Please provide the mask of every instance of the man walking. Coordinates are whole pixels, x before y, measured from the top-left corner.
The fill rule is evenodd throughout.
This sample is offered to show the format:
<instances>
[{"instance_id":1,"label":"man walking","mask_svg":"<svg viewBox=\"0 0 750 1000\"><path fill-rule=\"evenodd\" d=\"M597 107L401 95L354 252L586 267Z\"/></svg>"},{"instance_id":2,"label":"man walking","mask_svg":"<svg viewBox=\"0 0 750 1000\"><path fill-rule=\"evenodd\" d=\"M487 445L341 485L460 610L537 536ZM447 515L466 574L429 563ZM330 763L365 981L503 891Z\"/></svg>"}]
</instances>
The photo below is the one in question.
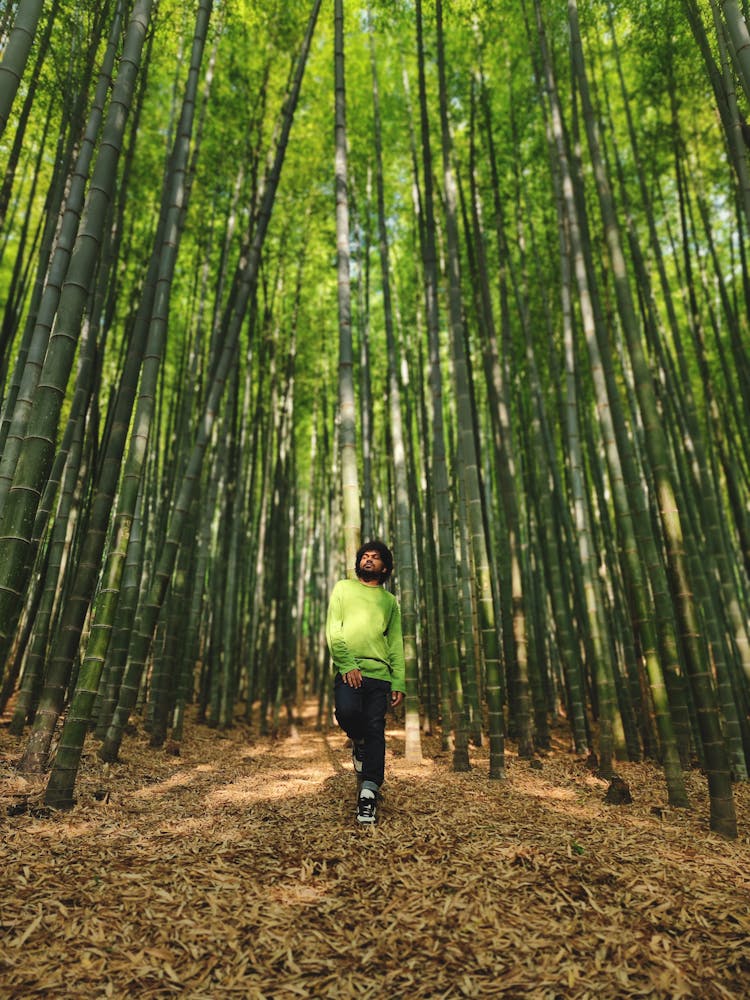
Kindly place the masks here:
<instances>
[{"instance_id":1,"label":"man walking","mask_svg":"<svg viewBox=\"0 0 750 1000\"><path fill-rule=\"evenodd\" d=\"M396 598L382 587L393 570L393 555L381 541L369 541L358 549L355 562L356 580L341 580L335 586L331 595L326 624L327 641L336 673L334 681L335 714L338 724L352 740L354 769L361 780L357 812L358 823L369 824L375 823L377 795L384 778L385 752L385 718L388 707L397 707L403 699L405 688L405 665L400 610Z\"/></svg>"}]
</instances>

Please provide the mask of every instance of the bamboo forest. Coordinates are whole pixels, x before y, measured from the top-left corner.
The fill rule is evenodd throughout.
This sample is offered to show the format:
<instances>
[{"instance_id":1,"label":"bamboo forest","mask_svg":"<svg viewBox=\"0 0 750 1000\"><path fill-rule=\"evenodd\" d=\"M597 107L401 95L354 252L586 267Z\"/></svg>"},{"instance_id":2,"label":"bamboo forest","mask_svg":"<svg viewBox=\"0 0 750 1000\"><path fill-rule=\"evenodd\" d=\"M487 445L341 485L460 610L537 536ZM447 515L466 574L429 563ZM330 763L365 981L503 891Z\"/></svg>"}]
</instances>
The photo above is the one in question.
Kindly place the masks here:
<instances>
[{"instance_id":1,"label":"bamboo forest","mask_svg":"<svg viewBox=\"0 0 750 1000\"><path fill-rule=\"evenodd\" d=\"M0 994L5 997L742 997L750 995L750 139L750 2L742 0L6 0L0 6L0 783L2 876ZM405 668L405 700L387 713L387 769L376 824L358 827L351 745L338 725L326 623L333 585L354 575L360 546L372 539L392 549L395 569L383 587L400 606Z\"/></svg>"}]
</instances>

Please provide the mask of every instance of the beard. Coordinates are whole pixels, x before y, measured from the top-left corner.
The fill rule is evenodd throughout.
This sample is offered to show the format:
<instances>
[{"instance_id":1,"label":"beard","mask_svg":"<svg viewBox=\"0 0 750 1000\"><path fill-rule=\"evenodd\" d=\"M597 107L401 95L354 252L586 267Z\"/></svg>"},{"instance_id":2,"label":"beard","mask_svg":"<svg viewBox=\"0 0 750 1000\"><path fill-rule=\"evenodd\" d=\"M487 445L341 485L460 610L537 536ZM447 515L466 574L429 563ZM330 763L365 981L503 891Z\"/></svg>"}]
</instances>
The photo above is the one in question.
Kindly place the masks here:
<instances>
[{"instance_id":1,"label":"beard","mask_svg":"<svg viewBox=\"0 0 750 1000\"><path fill-rule=\"evenodd\" d=\"M369 569L363 569L361 568L356 572L360 579L366 582L380 581L382 573Z\"/></svg>"}]
</instances>

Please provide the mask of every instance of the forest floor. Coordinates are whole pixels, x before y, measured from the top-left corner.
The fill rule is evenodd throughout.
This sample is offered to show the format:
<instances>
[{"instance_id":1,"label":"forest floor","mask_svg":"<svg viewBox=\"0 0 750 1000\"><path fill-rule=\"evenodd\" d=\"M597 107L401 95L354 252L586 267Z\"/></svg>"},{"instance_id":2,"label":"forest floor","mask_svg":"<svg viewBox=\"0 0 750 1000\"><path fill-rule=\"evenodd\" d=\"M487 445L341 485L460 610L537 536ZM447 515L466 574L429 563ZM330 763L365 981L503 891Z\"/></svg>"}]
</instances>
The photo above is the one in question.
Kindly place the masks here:
<instances>
[{"instance_id":1,"label":"forest floor","mask_svg":"<svg viewBox=\"0 0 750 1000\"><path fill-rule=\"evenodd\" d=\"M121 763L106 766L87 745L73 811L45 814L41 783L21 776L12 767L24 745L0 727L0 998L99 998L402 998L746 998L750 990L750 788L735 787L740 839L730 843L709 832L705 779L697 772L687 775L693 810L669 809L661 772L647 764L617 764L635 799L627 807L604 804L607 785L571 753L562 730L538 769L508 750L506 781L488 781L487 749L472 750L472 772L456 775L436 739L424 740L425 763L411 766L403 758L403 729L390 729L386 782L376 828L360 828L354 819L355 787L348 744L339 731L317 732L310 717L275 738L261 738L242 724L224 733L191 724L178 756L149 748L147 734L137 729L123 743Z\"/></svg>"}]
</instances>

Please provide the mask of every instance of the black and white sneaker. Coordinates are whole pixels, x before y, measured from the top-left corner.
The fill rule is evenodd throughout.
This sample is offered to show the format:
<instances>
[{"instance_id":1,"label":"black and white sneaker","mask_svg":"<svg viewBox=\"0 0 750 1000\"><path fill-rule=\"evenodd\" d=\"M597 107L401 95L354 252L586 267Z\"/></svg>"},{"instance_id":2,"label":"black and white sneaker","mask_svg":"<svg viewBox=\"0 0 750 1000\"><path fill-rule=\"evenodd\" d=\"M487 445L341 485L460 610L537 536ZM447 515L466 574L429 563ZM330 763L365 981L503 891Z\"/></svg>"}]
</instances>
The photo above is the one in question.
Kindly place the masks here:
<instances>
[{"instance_id":1,"label":"black and white sneaker","mask_svg":"<svg viewBox=\"0 0 750 1000\"><path fill-rule=\"evenodd\" d=\"M368 788L364 788L360 793L358 800L357 821L362 824L373 824L376 820L376 793Z\"/></svg>"},{"instance_id":2,"label":"black and white sneaker","mask_svg":"<svg viewBox=\"0 0 750 1000\"><path fill-rule=\"evenodd\" d=\"M352 759L354 770L358 775L362 773L364 758L364 744L352 741Z\"/></svg>"}]
</instances>

